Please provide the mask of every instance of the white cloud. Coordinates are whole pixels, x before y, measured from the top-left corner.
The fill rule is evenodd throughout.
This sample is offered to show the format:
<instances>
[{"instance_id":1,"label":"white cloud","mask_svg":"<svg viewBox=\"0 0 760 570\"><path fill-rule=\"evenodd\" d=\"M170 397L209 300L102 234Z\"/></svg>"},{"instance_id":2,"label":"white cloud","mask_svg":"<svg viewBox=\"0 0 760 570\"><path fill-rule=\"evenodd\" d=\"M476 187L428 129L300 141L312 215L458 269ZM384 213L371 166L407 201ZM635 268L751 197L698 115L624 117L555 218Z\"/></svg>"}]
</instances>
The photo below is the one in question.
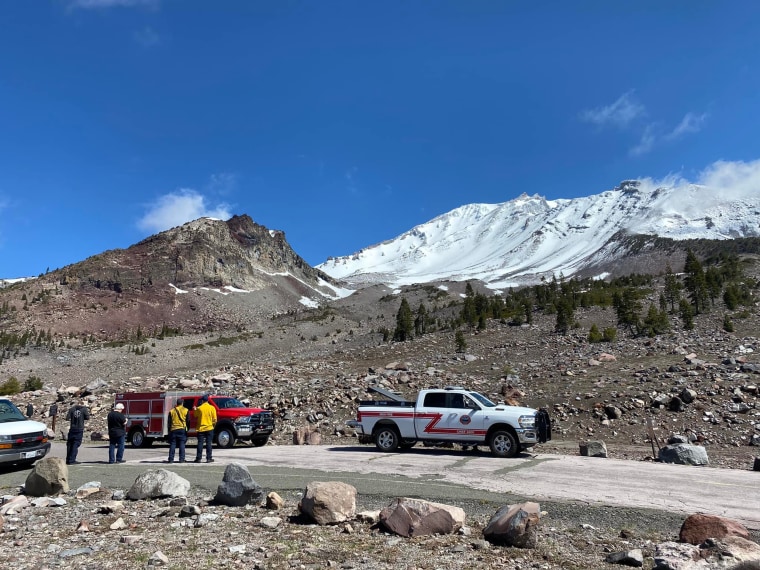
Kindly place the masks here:
<instances>
[{"instance_id":1,"label":"white cloud","mask_svg":"<svg viewBox=\"0 0 760 570\"><path fill-rule=\"evenodd\" d=\"M669 133L665 137L666 139L671 140L677 139L686 134L699 132L701 129L707 117L707 114L696 115L695 113L688 112L677 126Z\"/></svg>"},{"instance_id":2,"label":"white cloud","mask_svg":"<svg viewBox=\"0 0 760 570\"><path fill-rule=\"evenodd\" d=\"M701 172L698 178L697 183L714 190L720 190L723 197L736 199L746 197L757 197L760 193L760 159L751 162L737 161L717 161Z\"/></svg>"},{"instance_id":3,"label":"white cloud","mask_svg":"<svg viewBox=\"0 0 760 570\"><path fill-rule=\"evenodd\" d=\"M657 206L664 212L676 212L680 214L696 214L711 206L731 200L755 199L760 193L760 159L749 162L739 161L716 161L701 171L692 181L679 174L671 174L662 179L641 178L641 191L650 193L658 188L672 188L677 189Z\"/></svg>"},{"instance_id":4,"label":"white cloud","mask_svg":"<svg viewBox=\"0 0 760 570\"><path fill-rule=\"evenodd\" d=\"M226 220L232 216L229 210L229 205L222 203L212 207L208 207L206 198L195 190L184 188L174 192L161 196L153 203L148 206L148 212L136 223L141 230L157 233L202 217L211 217Z\"/></svg>"},{"instance_id":5,"label":"white cloud","mask_svg":"<svg viewBox=\"0 0 760 570\"><path fill-rule=\"evenodd\" d=\"M149 26L146 26L141 30L133 32L133 40L140 45L146 48L157 46L161 43L161 37L154 29Z\"/></svg>"},{"instance_id":6,"label":"white cloud","mask_svg":"<svg viewBox=\"0 0 760 570\"><path fill-rule=\"evenodd\" d=\"M637 145L630 149L629 154L636 156L644 154L650 151L657 141L657 136L655 132L656 126L655 124L648 124L645 128Z\"/></svg>"},{"instance_id":7,"label":"white cloud","mask_svg":"<svg viewBox=\"0 0 760 570\"><path fill-rule=\"evenodd\" d=\"M601 127L605 127L610 125L625 128L634 120L646 114L644 106L637 102L633 96L632 91L623 94L616 101L609 105L588 110L581 112L581 119Z\"/></svg>"},{"instance_id":8,"label":"white cloud","mask_svg":"<svg viewBox=\"0 0 760 570\"><path fill-rule=\"evenodd\" d=\"M140 6L155 7L159 4L159 0L73 0L69 5L70 8L91 9L100 9L116 7L135 7Z\"/></svg>"}]
</instances>

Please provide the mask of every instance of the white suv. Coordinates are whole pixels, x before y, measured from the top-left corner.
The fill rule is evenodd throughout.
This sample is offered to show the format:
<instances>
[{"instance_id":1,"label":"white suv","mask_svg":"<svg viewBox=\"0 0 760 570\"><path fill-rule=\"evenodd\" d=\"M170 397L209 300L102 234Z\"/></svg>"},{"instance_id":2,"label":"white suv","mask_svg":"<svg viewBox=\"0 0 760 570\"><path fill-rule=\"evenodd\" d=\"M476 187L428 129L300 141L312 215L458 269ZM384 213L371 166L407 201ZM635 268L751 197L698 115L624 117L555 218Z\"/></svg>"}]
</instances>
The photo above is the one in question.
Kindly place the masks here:
<instances>
[{"instance_id":1,"label":"white suv","mask_svg":"<svg viewBox=\"0 0 760 570\"><path fill-rule=\"evenodd\" d=\"M0 466L8 464L24 464L29 465L42 458L50 451L51 445L47 437L47 427L44 423L28 420L14 404L9 399L0 399Z\"/></svg>"}]
</instances>

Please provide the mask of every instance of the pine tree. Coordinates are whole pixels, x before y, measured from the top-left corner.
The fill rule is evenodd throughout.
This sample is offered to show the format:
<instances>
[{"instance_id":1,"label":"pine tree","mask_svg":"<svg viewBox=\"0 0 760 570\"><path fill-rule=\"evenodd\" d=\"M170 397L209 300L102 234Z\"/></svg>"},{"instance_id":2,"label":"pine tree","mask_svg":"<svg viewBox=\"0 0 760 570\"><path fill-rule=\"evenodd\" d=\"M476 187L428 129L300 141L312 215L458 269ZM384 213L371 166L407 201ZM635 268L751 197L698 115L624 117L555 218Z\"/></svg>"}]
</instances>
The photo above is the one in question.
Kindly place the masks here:
<instances>
[{"instance_id":1,"label":"pine tree","mask_svg":"<svg viewBox=\"0 0 760 570\"><path fill-rule=\"evenodd\" d=\"M684 285L694 310L694 314L698 315L706 310L707 301L709 297L706 277L701 264L692 251L688 249L684 269L686 275Z\"/></svg>"},{"instance_id":2,"label":"pine tree","mask_svg":"<svg viewBox=\"0 0 760 570\"><path fill-rule=\"evenodd\" d=\"M671 312L675 312L675 308L680 298L680 292L682 288L682 285L678 279L673 273L669 265L665 277L664 295L666 300L670 305Z\"/></svg>"},{"instance_id":3,"label":"pine tree","mask_svg":"<svg viewBox=\"0 0 760 570\"><path fill-rule=\"evenodd\" d=\"M428 315L427 310L423 302L418 308L416 317L414 323L415 336L421 336L427 332L427 325Z\"/></svg>"},{"instance_id":4,"label":"pine tree","mask_svg":"<svg viewBox=\"0 0 760 570\"><path fill-rule=\"evenodd\" d=\"M461 330L457 330L455 334L455 338L456 352L461 353L465 351L467 347L467 343L464 336L463 332Z\"/></svg>"},{"instance_id":5,"label":"pine tree","mask_svg":"<svg viewBox=\"0 0 760 570\"><path fill-rule=\"evenodd\" d=\"M679 303L679 310L684 330L692 330L694 327L694 312L692 307L690 303L685 299L681 299Z\"/></svg>"},{"instance_id":6,"label":"pine tree","mask_svg":"<svg viewBox=\"0 0 760 570\"><path fill-rule=\"evenodd\" d=\"M413 318L411 309L408 302L405 298L402 298L400 307L397 313L396 320L396 328L394 332L394 340L399 341L404 341L412 339L413 323Z\"/></svg>"}]
</instances>

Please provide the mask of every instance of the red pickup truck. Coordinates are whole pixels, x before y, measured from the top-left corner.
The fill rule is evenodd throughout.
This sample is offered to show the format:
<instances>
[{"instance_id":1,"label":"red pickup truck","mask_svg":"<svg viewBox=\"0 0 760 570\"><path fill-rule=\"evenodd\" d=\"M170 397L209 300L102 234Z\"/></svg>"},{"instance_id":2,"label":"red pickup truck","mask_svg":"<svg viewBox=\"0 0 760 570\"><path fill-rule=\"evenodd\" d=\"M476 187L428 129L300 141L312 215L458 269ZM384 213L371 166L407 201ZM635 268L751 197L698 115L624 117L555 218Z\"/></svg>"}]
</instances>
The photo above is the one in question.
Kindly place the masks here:
<instances>
[{"instance_id":1,"label":"red pickup truck","mask_svg":"<svg viewBox=\"0 0 760 570\"><path fill-rule=\"evenodd\" d=\"M121 403L125 405L124 414L128 417L127 430L127 439L133 447L142 447L151 445L155 440L165 440L169 434L168 413L179 400L188 410L188 437L193 437L197 435L193 410L200 402L203 392L155 392L129 393L116 394L114 404ZM216 445L221 448L232 448L237 440L249 441L256 446L262 446L266 444L275 426L272 411L264 409L248 407L234 397L216 394L209 394L209 403L216 408L217 416L214 438Z\"/></svg>"}]
</instances>

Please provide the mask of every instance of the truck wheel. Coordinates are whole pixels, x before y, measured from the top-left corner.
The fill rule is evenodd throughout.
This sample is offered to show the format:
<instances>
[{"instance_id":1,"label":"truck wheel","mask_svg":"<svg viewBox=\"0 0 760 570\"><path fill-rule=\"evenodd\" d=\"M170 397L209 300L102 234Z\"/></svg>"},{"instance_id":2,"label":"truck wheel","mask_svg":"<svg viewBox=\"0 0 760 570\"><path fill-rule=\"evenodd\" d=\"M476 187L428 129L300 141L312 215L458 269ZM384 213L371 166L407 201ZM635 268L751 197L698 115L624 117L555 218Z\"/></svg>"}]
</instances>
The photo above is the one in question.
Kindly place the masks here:
<instances>
[{"instance_id":1,"label":"truck wheel","mask_svg":"<svg viewBox=\"0 0 760 570\"><path fill-rule=\"evenodd\" d=\"M489 442L489 446L492 454L498 457L507 458L515 457L519 451L519 447L515 436L509 430L497 430L492 433Z\"/></svg>"},{"instance_id":2,"label":"truck wheel","mask_svg":"<svg viewBox=\"0 0 760 570\"><path fill-rule=\"evenodd\" d=\"M137 448L145 447L148 445L147 440L145 437L145 433L142 428L139 427L132 430L129 434L129 440L132 447Z\"/></svg>"},{"instance_id":3,"label":"truck wheel","mask_svg":"<svg viewBox=\"0 0 760 570\"><path fill-rule=\"evenodd\" d=\"M235 434L231 429L227 428L223 428L218 430L216 435L218 447L228 449L233 447L235 443Z\"/></svg>"},{"instance_id":4,"label":"truck wheel","mask_svg":"<svg viewBox=\"0 0 760 570\"><path fill-rule=\"evenodd\" d=\"M399 447L403 450L411 449L415 446L417 442L415 441L403 440L399 445Z\"/></svg>"},{"instance_id":5,"label":"truck wheel","mask_svg":"<svg viewBox=\"0 0 760 570\"><path fill-rule=\"evenodd\" d=\"M400 436L395 428L387 426L379 427L375 432L375 444L378 449L383 452L393 452L398 448L400 441Z\"/></svg>"},{"instance_id":6,"label":"truck wheel","mask_svg":"<svg viewBox=\"0 0 760 570\"><path fill-rule=\"evenodd\" d=\"M267 436L265 437L260 437L254 438L251 440L253 445L257 447L264 446L268 441L269 437Z\"/></svg>"}]
</instances>

